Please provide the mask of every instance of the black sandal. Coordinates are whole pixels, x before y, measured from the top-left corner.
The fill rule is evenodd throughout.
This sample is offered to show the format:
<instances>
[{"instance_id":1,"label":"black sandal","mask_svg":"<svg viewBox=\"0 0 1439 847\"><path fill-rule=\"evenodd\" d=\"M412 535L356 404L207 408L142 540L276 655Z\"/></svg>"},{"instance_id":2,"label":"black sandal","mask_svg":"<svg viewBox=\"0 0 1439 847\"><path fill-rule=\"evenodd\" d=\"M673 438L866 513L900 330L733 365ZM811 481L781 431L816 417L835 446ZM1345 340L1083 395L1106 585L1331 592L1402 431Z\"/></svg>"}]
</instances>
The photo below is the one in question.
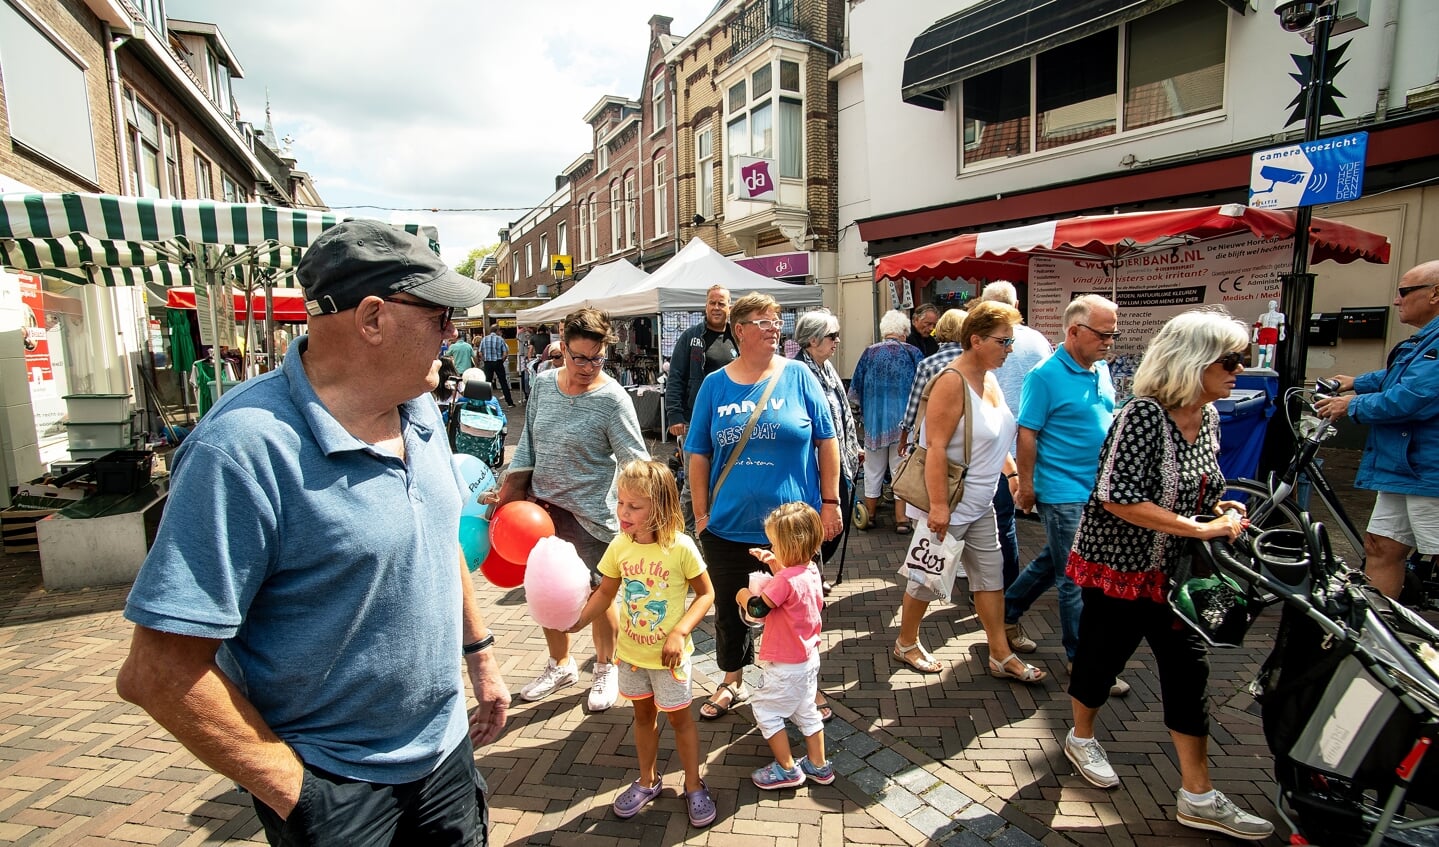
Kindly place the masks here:
<instances>
[{"instance_id":1,"label":"black sandal","mask_svg":"<svg viewBox=\"0 0 1439 847\"><path fill-rule=\"evenodd\" d=\"M706 700L702 705L699 711L700 719L707 721L713 721L725 716L734 708L747 702L749 695L747 691L742 697L733 683L726 682L719 685L711 698ZM728 704L717 703L714 698L718 696L722 690L728 690L730 694L730 700ZM714 714L706 714L705 707L714 710ZM743 686L742 682L737 685Z\"/></svg>"}]
</instances>

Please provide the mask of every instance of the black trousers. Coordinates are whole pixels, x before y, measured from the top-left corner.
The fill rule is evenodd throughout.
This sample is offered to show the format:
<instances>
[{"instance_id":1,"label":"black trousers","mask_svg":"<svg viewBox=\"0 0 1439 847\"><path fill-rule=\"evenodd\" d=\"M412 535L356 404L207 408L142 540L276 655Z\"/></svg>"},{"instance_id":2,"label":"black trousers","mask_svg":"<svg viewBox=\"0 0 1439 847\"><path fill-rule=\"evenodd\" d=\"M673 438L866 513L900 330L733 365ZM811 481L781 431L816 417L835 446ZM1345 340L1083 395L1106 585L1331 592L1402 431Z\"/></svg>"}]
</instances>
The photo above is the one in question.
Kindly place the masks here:
<instances>
[{"instance_id":1,"label":"black trousers","mask_svg":"<svg viewBox=\"0 0 1439 847\"><path fill-rule=\"evenodd\" d=\"M352 780L306 765L299 801L289 818L284 820L257 798L253 802L270 844L288 847L381 847L413 845L453 845L457 847L483 847L487 845L488 811L484 796L486 787L475 766L468 737L433 773L417 781L396 785L378 784Z\"/></svg>"},{"instance_id":2,"label":"black trousers","mask_svg":"<svg viewBox=\"0 0 1439 847\"><path fill-rule=\"evenodd\" d=\"M483 371L487 380L493 385L497 385L501 388L507 405L513 406L510 384L504 360L485 360L483 364Z\"/></svg>"},{"instance_id":3,"label":"black trousers","mask_svg":"<svg viewBox=\"0 0 1439 847\"><path fill-rule=\"evenodd\" d=\"M1198 635L1181 621L1167 604L1145 599L1128 600L1111 597L1098 588L1083 588L1078 642L1068 693L1089 708L1100 708L1108 699L1110 686L1143 640L1149 642L1160 681L1165 727L1190 736L1207 736L1209 727L1207 684L1209 673L1206 647Z\"/></svg>"},{"instance_id":4,"label":"black trousers","mask_svg":"<svg viewBox=\"0 0 1439 847\"><path fill-rule=\"evenodd\" d=\"M749 573L756 571L768 572L768 568L748 552L751 547L764 546L732 541L718 536L706 530L699 536L699 542L716 595L714 604L715 618L716 660L719 668L726 673L739 671L755 661L752 631L742 620L735 597L739 590L748 586Z\"/></svg>"}]
</instances>

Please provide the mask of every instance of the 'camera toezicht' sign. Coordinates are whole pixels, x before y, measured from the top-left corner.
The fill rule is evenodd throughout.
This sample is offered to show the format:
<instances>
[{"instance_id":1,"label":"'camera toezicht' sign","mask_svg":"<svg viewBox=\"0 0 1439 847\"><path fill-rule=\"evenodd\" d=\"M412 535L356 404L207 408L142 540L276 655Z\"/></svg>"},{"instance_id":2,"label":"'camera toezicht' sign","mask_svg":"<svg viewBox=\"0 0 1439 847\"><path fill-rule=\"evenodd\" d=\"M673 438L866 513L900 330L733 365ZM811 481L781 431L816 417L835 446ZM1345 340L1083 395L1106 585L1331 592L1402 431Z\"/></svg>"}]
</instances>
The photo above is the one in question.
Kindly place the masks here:
<instances>
[{"instance_id":1,"label":"'camera toezicht' sign","mask_svg":"<svg viewBox=\"0 0 1439 847\"><path fill-rule=\"evenodd\" d=\"M1361 197L1367 144L1367 131L1254 152L1252 157L1249 206L1262 209L1284 209L1354 200Z\"/></svg>"}]
</instances>

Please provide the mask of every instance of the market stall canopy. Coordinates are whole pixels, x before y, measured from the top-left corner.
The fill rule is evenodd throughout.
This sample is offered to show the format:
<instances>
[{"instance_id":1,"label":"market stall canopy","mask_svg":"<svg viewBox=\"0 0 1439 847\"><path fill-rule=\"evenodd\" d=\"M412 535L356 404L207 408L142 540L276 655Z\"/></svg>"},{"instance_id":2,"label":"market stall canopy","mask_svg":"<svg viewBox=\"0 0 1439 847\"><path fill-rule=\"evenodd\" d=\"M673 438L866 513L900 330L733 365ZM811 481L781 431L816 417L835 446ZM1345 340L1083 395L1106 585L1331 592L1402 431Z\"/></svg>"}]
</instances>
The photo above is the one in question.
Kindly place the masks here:
<instances>
[{"instance_id":1,"label":"market stall canopy","mask_svg":"<svg viewBox=\"0 0 1439 847\"><path fill-rule=\"evenodd\" d=\"M302 292L294 289L276 289L270 299L273 303L273 319L280 322L303 323L308 319ZM258 320L263 320L266 312L266 296L262 293L253 294L248 305L243 294L236 293L233 297L235 320L246 320L252 312ZM197 310L197 304L194 287L174 286L166 289L166 307L172 309Z\"/></svg>"},{"instance_id":2,"label":"market stall canopy","mask_svg":"<svg viewBox=\"0 0 1439 847\"><path fill-rule=\"evenodd\" d=\"M611 297L604 306L612 316L619 317L646 315L674 311L703 311L709 289L716 284L725 286L735 298L751 292L770 294L785 309L820 306L822 299L819 287L782 282L755 273L722 256L697 237L635 288Z\"/></svg>"},{"instance_id":3,"label":"market stall canopy","mask_svg":"<svg viewBox=\"0 0 1439 847\"><path fill-rule=\"evenodd\" d=\"M74 284L133 285L149 280L165 285L186 285L206 281L204 271L222 272L241 265L264 271L274 284L294 286L291 273L302 253L322 232L350 218L325 212L251 204L224 203L207 200L171 200L95 194L10 194L0 194L0 265L63 279ZM424 236L438 253L437 231L432 227L410 224L394 224L408 232Z\"/></svg>"},{"instance_id":4,"label":"market stall canopy","mask_svg":"<svg viewBox=\"0 0 1439 847\"><path fill-rule=\"evenodd\" d=\"M941 278L1027 281L1030 257L1041 255L1076 260L1109 262L1119 269L1127 258L1172 250L1245 231L1265 240L1293 237L1295 216L1291 211L1260 210L1233 203L1219 206L1099 216L1082 216L1019 227L968 234L882 258L877 264L876 279L905 279L922 283ZM1387 237L1345 224L1315 217L1309 231L1313 262L1330 261L1345 263L1361 260L1387 264L1391 247Z\"/></svg>"},{"instance_id":5,"label":"market stall canopy","mask_svg":"<svg viewBox=\"0 0 1439 847\"><path fill-rule=\"evenodd\" d=\"M626 260L620 259L597 266L571 288L542 306L518 311L515 316L519 324L529 325L560 321L568 314L578 309L588 307L608 310L608 299L638 286L650 275Z\"/></svg>"}]
</instances>

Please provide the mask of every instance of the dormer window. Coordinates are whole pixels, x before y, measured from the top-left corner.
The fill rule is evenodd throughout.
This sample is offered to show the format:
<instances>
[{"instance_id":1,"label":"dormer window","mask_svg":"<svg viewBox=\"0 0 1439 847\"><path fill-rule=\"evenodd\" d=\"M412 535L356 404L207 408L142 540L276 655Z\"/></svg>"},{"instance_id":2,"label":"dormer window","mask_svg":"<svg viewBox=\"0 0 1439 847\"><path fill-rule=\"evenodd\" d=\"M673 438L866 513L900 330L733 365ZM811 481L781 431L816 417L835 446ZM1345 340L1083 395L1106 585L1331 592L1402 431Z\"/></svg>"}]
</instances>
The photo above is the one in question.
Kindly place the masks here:
<instances>
[{"instance_id":1,"label":"dormer window","mask_svg":"<svg viewBox=\"0 0 1439 847\"><path fill-rule=\"evenodd\" d=\"M609 153L607 144L603 142L597 145L596 154L596 168L597 172L602 172L608 169L609 163Z\"/></svg>"}]
</instances>

